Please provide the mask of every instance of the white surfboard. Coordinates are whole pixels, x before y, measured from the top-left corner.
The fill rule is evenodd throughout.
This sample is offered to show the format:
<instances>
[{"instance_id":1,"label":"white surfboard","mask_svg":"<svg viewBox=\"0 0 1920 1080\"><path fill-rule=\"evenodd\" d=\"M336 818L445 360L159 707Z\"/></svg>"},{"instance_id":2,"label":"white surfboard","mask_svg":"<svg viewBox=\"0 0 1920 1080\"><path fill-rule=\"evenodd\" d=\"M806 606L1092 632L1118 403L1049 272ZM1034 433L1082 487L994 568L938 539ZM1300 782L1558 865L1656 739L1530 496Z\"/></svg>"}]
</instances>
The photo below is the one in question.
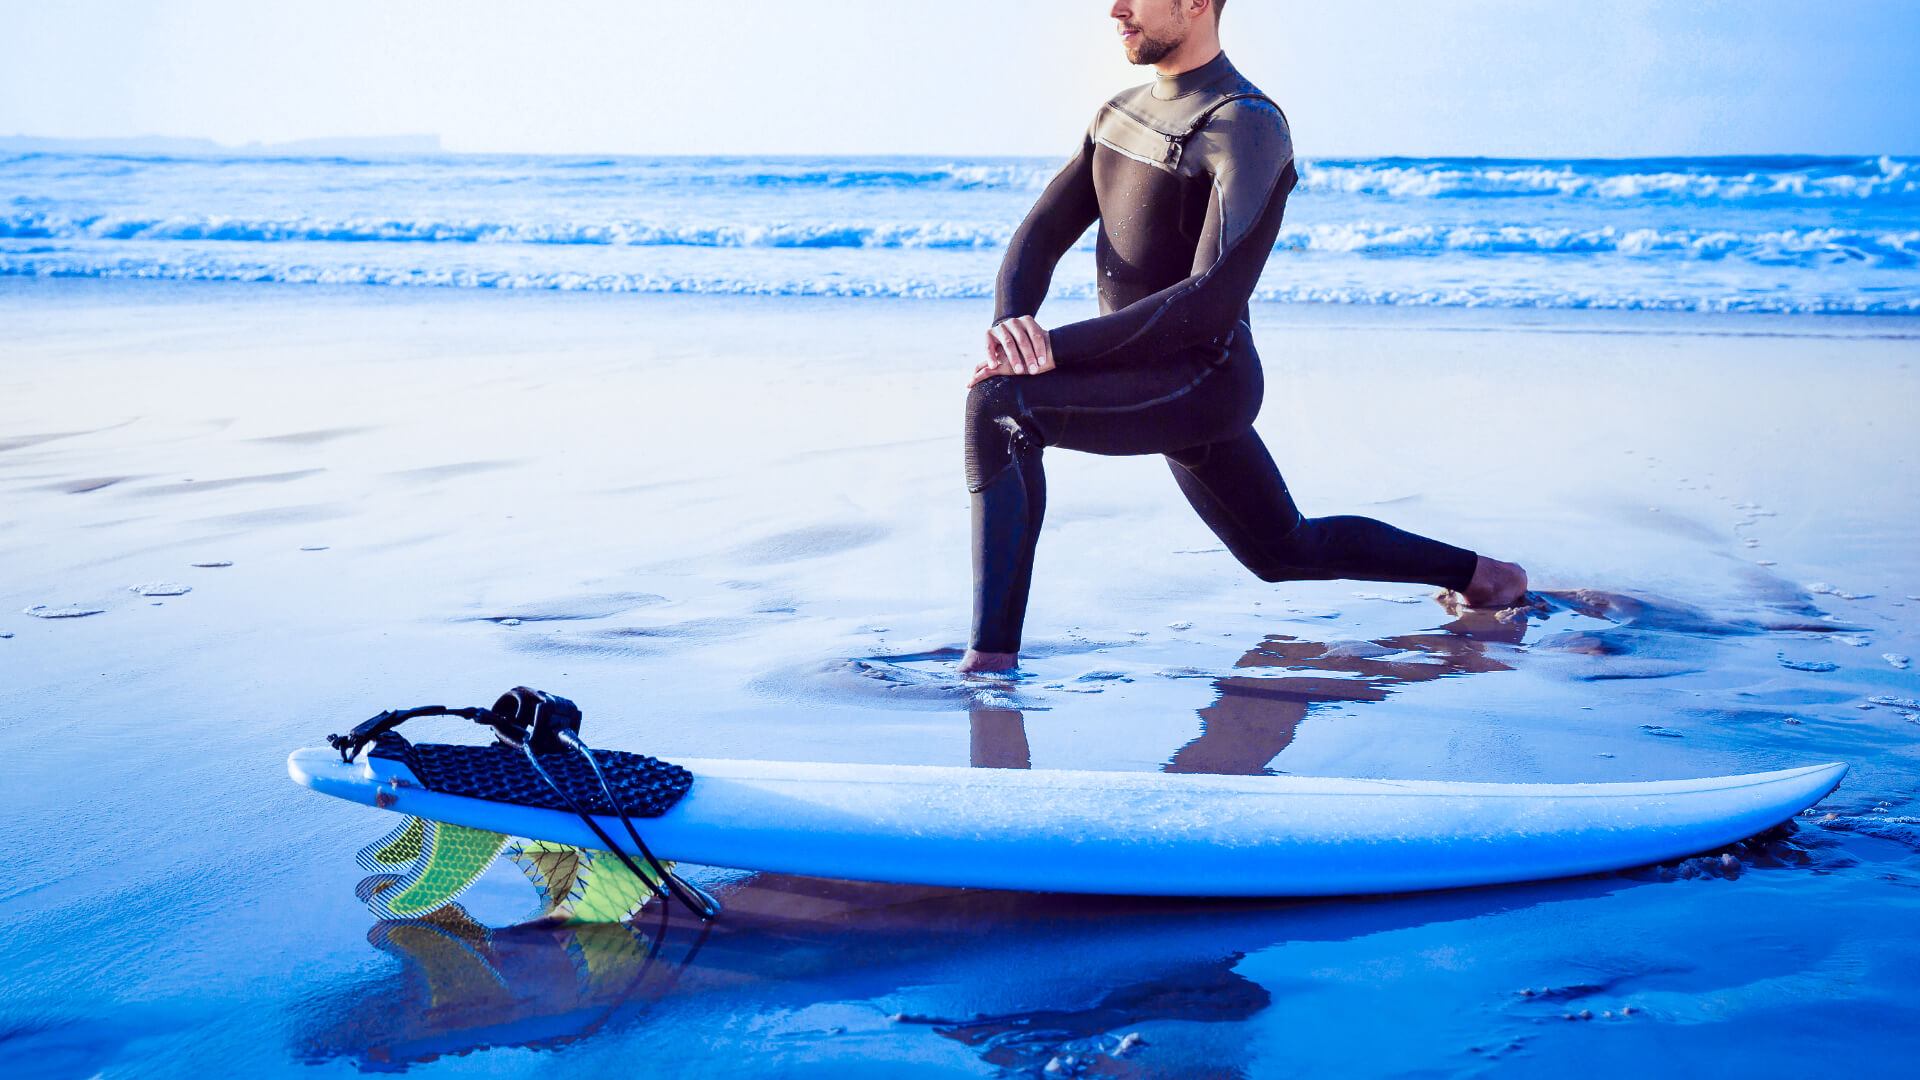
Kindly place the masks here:
<instances>
[{"instance_id":1,"label":"white surfboard","mask_svg":"<svg viewBox=\"0 0 1920 1080\"><path fill-rule=\"evenodd\" d=\"M1729 844L1776 826L1833 791L1848 769L1838 763L1727 777L1634 783L1528 784L1105 772L682 759L695 778L691 791L661 817L635 820L650 848L663 860L842 879L1036 891L1150 895L1285 896L1388 893L1533 880L1628 868L1688 856ZM287 761L293 779L321 793L431 820L586 848L604 847L580 819L566 812L429 791L398 760L364 756L349 764L328 748L296 750ZM610 836L625 837L617 818L597 819Z\"/></svg>"}]
</instances>

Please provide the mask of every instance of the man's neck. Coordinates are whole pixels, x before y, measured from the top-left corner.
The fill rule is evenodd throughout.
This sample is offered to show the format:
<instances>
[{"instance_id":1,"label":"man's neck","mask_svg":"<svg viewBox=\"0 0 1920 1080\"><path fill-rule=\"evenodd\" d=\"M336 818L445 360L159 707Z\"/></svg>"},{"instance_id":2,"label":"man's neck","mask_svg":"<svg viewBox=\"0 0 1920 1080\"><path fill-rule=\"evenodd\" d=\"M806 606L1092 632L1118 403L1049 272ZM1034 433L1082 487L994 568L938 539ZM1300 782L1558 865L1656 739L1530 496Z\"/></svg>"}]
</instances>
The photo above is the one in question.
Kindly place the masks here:
<instances>
[{"instance_id":1,"label":"man's neck","mask_svg":"<svg viewBox=\"0 0 1920 1080\"><path fill-rule=\"evenodd\" d=\"M1155 71L1162 76L1176 76L1203 66L1222 52L1216 28L1210 25L1195 28L1183 43L1154 65Z\"/></svg>"}]
</instances>

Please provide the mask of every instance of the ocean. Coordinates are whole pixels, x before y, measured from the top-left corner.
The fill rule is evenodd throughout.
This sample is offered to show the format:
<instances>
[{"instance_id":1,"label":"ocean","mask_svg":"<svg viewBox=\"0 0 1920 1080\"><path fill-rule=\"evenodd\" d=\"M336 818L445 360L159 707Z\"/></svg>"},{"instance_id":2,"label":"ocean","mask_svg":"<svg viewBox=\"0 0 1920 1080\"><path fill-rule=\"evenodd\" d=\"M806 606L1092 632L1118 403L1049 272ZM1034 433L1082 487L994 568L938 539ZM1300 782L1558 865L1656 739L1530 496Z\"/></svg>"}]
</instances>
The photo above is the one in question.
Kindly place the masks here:
<instances>
[{"instance_id":1,"label":"ocean","mask_svg":"<svg viewBox=\"0 0 1920 1080\"><path fill-rule=\"evenodd\" d=\"M474 155L288 157L19 153L0 156L0 275L808 296L946 298L988 296L1006 239L1060 163L1036 158L774 157L597 157ZM1815 314L1920 313L1920 158L1779 156L1618 160L1308 159L1256 297L1263 300L1352 304ZM1058 296L1092 295L1091 232L1055 277Z\"/></svg>"}]
</instances>

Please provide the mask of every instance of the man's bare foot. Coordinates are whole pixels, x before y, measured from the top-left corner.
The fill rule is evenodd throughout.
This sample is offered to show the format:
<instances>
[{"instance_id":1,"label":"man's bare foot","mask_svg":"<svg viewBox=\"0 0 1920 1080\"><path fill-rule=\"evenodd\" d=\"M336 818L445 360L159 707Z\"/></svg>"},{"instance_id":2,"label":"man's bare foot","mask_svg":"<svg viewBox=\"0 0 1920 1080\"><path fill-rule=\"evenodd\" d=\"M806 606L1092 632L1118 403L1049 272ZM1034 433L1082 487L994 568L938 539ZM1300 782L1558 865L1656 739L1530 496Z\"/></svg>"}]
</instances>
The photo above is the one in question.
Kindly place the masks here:
<instances>
[{"instance_id":1,"label":"man's bare foot","mask_svg":"<svg viewBox=\"0 0 1920 1080\"><path fill-rule=\"evenodd\" d=\"M1441 595L1444 606L1474 609L1492 609L1512 607L1525 601L1528 591L1528 578L1524 569L1517 564L1480 556L1468 588L1463 592L1449 591Z\"/></svg>"},{"instance_id":2,"label":"man's bare foot","mask_svg":"<svg viewBox=\"0 0 1920 1080\"><path fill-rule=\"evenodd\" d=\"M1007 653L985 652L968 649L960 663L957 670L961 673L992 673L1008 671L1014 668L1018 662L1018 653Z\"/></svg>"}]
</instances>

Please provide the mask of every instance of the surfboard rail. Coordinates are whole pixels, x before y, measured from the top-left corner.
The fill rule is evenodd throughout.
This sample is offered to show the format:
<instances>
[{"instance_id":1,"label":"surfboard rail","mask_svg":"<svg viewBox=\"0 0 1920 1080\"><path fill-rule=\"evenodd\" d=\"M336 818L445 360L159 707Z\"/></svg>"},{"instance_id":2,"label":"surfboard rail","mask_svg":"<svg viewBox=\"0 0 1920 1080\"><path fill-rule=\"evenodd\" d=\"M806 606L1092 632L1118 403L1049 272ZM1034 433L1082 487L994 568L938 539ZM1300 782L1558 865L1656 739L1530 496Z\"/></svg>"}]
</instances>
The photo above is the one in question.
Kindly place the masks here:
<instances>
[{"instance_id":1,"label":"surfboard rail","mask_svg":"<svg viewBox=\"0 0 1920 1080\"><path fill-rule=\"evenodd\" d=\"M680 759L696 778L691 791L665 815L637 823L661 859L744 869L911 884L1130 895L1293 896L1388 893L1535 880L1630 868L1700 854L1767 830L1826 797L1845 777L1847 765L1834 763L1734 776L1631 783L1547 784L1078 771ZM328 748L308 748L289 755L291 778L324 794L429 819L580 847L601 847L583 823L569 813L429 791L398 761L364 756L350 763ZM600 824L616 837L621 826L610 817Z\"/></svg>"}]
</instances>

